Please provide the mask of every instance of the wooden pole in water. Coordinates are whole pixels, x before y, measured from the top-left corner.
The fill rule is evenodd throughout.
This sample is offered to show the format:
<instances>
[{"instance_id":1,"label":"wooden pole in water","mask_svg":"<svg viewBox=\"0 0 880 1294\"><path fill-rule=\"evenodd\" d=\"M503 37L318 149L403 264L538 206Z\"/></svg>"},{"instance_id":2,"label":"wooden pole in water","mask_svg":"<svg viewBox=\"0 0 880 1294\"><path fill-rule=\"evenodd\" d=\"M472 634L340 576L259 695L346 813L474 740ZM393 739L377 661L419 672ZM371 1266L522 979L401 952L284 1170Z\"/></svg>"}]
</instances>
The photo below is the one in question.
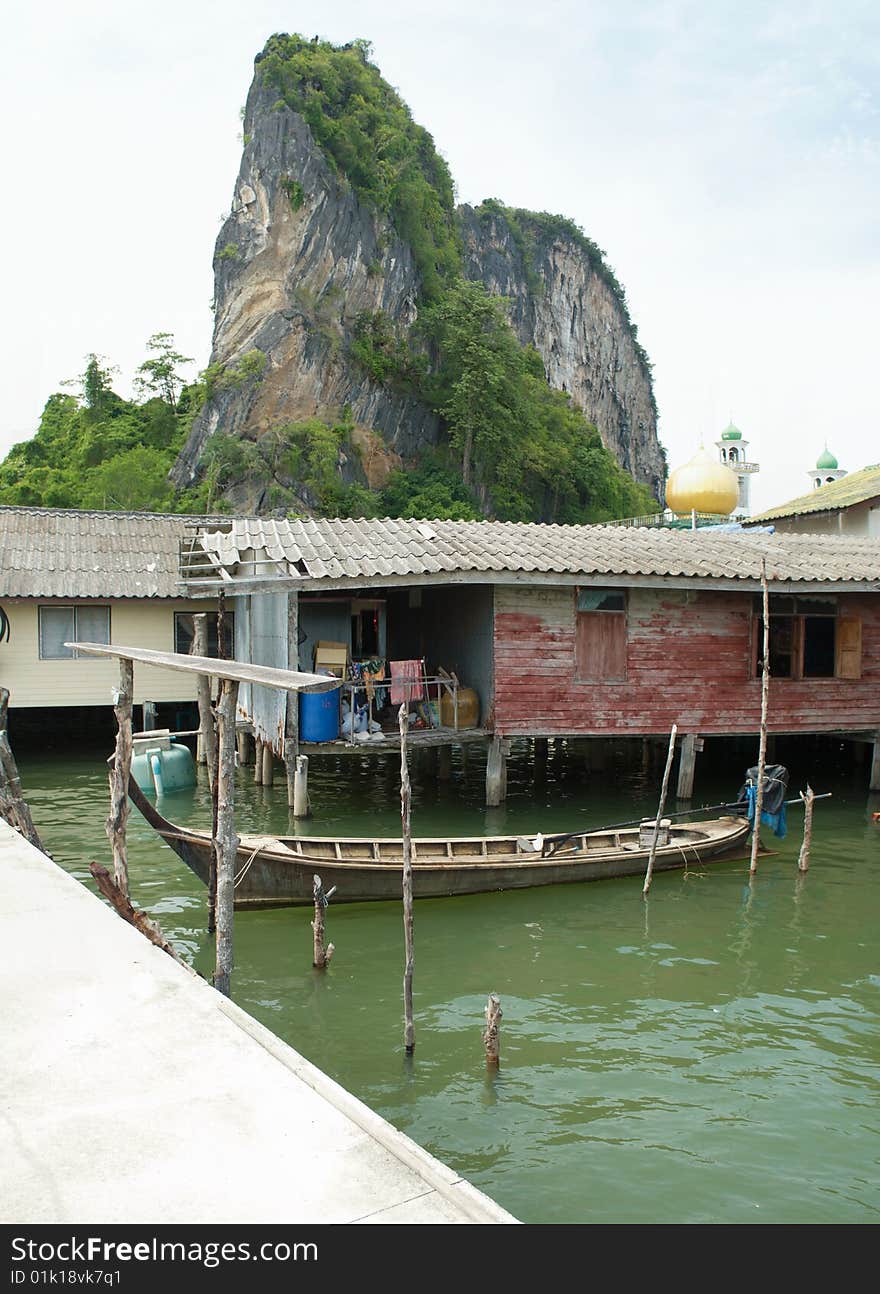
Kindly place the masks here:
<instances>
[{"instance_id":1,"label":"wooden pole in water","mask_svg":"<svg viewBox=\"0 0 880 1294\"><path fill-rule=\"evenodd\" d=\"M335 946L331 943L325 947L325 922L324 915L329 898L335 890L335 886L325 895L320 876L314 873L313 878L314 910L314 919L311 923L314 935L313 942L313 966L318 969L324 969L329 963L335 950Z\"/></svg>"},{"instance_id":2,"label":"wooden pole in water","mask_svg":"<svg viewBox=\"0 0 880 1294\"><path fill-rule=\"evenodd\" d=\"M763 648L761 710L755 813L752 835L750 863L750 876L755 874L757 869L757 857L760 844L760 827L764 793L764 772L766 757L767 731L767 717L769 690L769 599L766 566L766 560L762 558L761 579L762 588Z\"/></svg>"},{"instance_id":3,"label":"wooden pole in water","mask_svg":"<svg viewBox=\"0 0 880 1294\"><path fill-rule=\"evenodd\" d=\"M197 697L199 717L198 761L206 765L208 770L209 788L212 793L216 772L216 737L211 699L211 680L209 676L199 674L197 678ZM191 654L204 657L208 655L207 613L199 613L193 615L194 631Z\"/></svg>"},{"instance_id":4,"label":"wooden pole in water","mask_svg":"<svg viewBox=\"0 0 880 1294\"><path fill-rule=\"evenodd\" d=\"M503 1016L498 995L494 992L489 994L485 1011L486 1026L482 1036L486 1051L486 1058L487 1066L497 1068L500 1064L500 1022Z\"/></svg>"},{"instance_id":5,"label":"wooden pole in water","mask_svg":"<svg viewBox=\"0 0 880 1294\"><path fill-rule=\"evenodd\" d=\"M110 791L110 813L105 824L105 829L111 845L116 885L124 897L128 899L129 891L126 845L126 826L128 814L128 784L131 766L132 746L133 661L119 658L120 682L114 696L114 706L118 727L115 752L109 775Z\"/></svg>"},{"instance_id":6,"label":"wooden pole in water","mask_svg":"<svg viewBox=\"0 0 880 1294\"><path fill-rule=\"evenodd\" d=\"M8 738L8 705L10 694L6 687L0 687L0 813L9 824L34 846L48 856L32 819L29 808L21 793L20 777Z\"/></svg>"},{"instance_id":7,"label":"wooden pole in water","mask_svg":"<svg viewBox=\"0 0 880 1294\"><path fill-rule=\"evenodd\" d=\"M799 792L804 805L804 820L803 839L798 859L798 868L800 872L806 872L809 867L811 840L814 793L808 783L806 793Z\"/></svg>"},{"instance_id":8,"label":"wooden pole in water","mask_svg":"<svg viewBox=\"0 0 880 1294\"><path fill-rule=\"evenodd\" d=\"M401 743L401 788L402 852L403 860L402 879L405 943L404 1002L405 1024L405 1051L407 1055L413 1054L415 1045L412 986L414 961L413 946L411 811L411 787L408 768L407 754L408 713L405 701L399 709L399 727Z\"/></svg>"},{"instance_id":9,"label":"wooden pole in water","mask_svg":"<svg viewBox=\"0 0 880 1294\"><path fill-rule=\"evenodd\" d=\"M235 723L237 697L239 684L234 680L223 679L216 709L218 724L217 822L214 845L217 864L216 929L216 962L213 986L227 996L231 996L231 974L233 967L233 939L234 879L238 842L234 821Z\"/></svg>"},{"instance_id":10,"label":"wooden pole in water","mask_svg":"<svg viewBox=\"0 0 880 1294\"><path fill-rule=\"evenodd\" d=\"M673 724L670 735L667 758L663 776L659 803L643 887L643 895L647 894L650 887L660 828L666 797L669 778L674 756L677 725Z\"/></svg>"}]
</instances>

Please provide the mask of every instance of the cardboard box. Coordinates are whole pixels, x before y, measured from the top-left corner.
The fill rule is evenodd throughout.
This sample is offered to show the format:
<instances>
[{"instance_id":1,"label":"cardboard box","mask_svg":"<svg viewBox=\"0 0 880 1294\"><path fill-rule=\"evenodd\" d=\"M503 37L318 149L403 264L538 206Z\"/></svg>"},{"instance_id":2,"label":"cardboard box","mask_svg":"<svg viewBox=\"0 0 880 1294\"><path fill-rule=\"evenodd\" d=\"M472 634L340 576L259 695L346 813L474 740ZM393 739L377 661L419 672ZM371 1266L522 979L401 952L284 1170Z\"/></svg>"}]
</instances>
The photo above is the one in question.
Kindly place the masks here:
<instances>
[{"instance_id":1,"label":"cardboard box","mask_svg":"<svg viewBox=\"0 0 880 1294\"><path fill-rule=\"evenodd\" d=\"M349 653L347 645L343 643L323 640L316 643L314 655L314 668L315 672L326 670L340 678L344 678L348 668Z\"/></svg>"}]
</instances>

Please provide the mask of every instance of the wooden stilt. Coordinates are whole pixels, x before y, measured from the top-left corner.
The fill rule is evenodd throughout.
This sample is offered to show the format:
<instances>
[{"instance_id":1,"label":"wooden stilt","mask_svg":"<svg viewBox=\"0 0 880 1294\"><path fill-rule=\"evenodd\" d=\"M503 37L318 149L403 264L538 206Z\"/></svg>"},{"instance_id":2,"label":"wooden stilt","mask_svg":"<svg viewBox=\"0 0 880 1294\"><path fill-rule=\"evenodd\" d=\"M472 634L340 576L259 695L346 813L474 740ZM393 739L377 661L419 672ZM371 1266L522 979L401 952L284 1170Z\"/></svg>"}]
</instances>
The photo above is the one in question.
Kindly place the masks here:
<instances>
[{"instance_id":1,"label":"wooden stilt","mask_svg":"<svg viewBox=\"0 0 880 1294\"><path fill-rule=\"evenodd\" d=\"M262 746L262 774L261 781L264 786L272 786L274 781L274 753L270 743L264 742Z\"/></svg>"},{"instance_id":2,"label":"wooden stilt","mask_svg":"<svg viewBox=\"0 0 880 1294\"><path fill-rule=\"evenodd\" d=\"M331 943L326 946L324 941L325 933L325 912L328 901L336 887L325 894L320 876L314 873L313 878L314 910L314 918L311 924L313 931L313 966L317 969L324 969L329 964L336 947Z\"/></svg>"},{"instance_id":3,"label":"wooden stilt","mask_svg":"<svg viewBox=\"0 0 880 1294\"><path fill-rule=\"evenodd\" d=\"M309 760L307 756L299 756L296 761L294 783L293 810L295 818L304 818L310 816L311 811L308 790L308 772Z\"/></svg>"},{"instance_id":4,"label":"wooden stilt","mask_svg":"<svg viewBox=\"0 0 880 1294\"><path fill-rule=\"evenodd\" d=\"M680 754L679 773L676 794L678 799L692 799L693 791L696 756L698 748L698 735L693 733L688 733L683 736L680 747Z\"/></svg>"},{"instance_id":5,"label":"wooden stilt","mask_svg":"<svg viewBox=\"0 0 880 1294\"><path fill-rule=\"evenodd\" d=\"M405 944L404 1001L405 1031L404 1035L405 1053L410 1056L414 1053L415 1039L413 1008L413 972L414 966L413 933L412 852L411 837L411 791L407 755L408 712L405 702L399 709L399 726L401 745L401 786L400 790L402 831L402 886Z\"/></svg>"},{"instance_id":6,"label":"wooden stilt","mask_svg":"<svg viewBox=\"0 0 880 1294\"><path fill-rule=\"evenodd\" d=\"M501 804L506 796L506 755L505 744L501 737L496 734L489 743L487 758L486 785L486 807L496 807Z\"/></svg>"},{"instance_id":7,"label":"wooden stilt","mask_svg":"<svg viewBox=\"0 0 880 1294\"><path fill-rule=\"evenodd\" d=\"M38 849L49 856L34 825L29 808L21 793L20 777L8 738L8 707L10 692L4 687L0 687L0 815L27 840Z\"/></svg>"},{"instance_id":8,"label":"wooden stilt","mask_svg":"<svg viewBox=\"0 0 880 1294\"><path fill-rule=\"evenodd\" d=\"M287 782L288 806L293 809L295 816L306 816L297 812L296 782L299 752L299 693L290 691L286 695L285 718L285 730L283 750ZM298 669L299 647L298 592L288 592L287 611L287 667L292 670Z\"/></svg>"},{"instance_id":9,"label":"wooden stilt","mask_svg":"<svg viewBox=\"0 0 880 1294\"><path fill-rule=\"evenodd\" d=\"M757 872L757 858L760 845L760 830L764 793L764 772L766 760L767 726L767 718L769 691L769 598L766 568L766 560L762 560L762 572L761 577L762 591L763 639L761 710L754 825L752 833L750 863L750 877Z\"/></svg>"},{"instance_id":10,"label":"wooden stilt","mask_svg":"<svg viewBox=\"0 0 880 1294\"><path fill-rule=\"evenodd\" d=\"M238 681L223 679L216 709L218 724L218 775L217 779L218 807L215 847L217 862L216 939L216 963L213 986L227 996L231 996L231 975L233 967L233 925L234 879L238 840L234 823L235 751L235 723Z\"/></svg>"},{"instance_id":11,"label":"wooden stilt","mask_svg":"<svg viewBox=\"0 0 880 1294\"><path fill-rule=\"evenodd\" d=\"M670 735L667 758L662 783L660 797L643 888L643 895L647 895L651 883L653 867L666 797L668 783L674 756L677 726L673 724Z\"/></svg>"},{"instance_id":12,"label":"wooden stilt","mask_svg":"<svg viewBox=\"0 0 880 1294\"><path fill-rule=\"evenodd\" d=\"M800 793L804 806L804 818L803 839L798 859L798 868L800 872L806 872L809 867L811 840L814 793L808 783L806 793Z\"/></svg>"},{"instance_id":13,"label":"wooden stilt","mask_svg":"<svg viewBox=\"0 0 880 1294\"><path fill-rule=\"evenodd\" d=\"M215 747L216 738L211 700L211 680L209 676L199 674L197 678L197 698L199 717L199 733L197 749L198 762L207 766L209 782L209 788L213 789L216 756ZM191 654L204 657L208 655L207 613L198 613L193 616L194 632Z\"/></svg>"},{"instance_id":14,"label":"wooden stilt","mask_svg":"<svg viewBox=\"0 0 880 1294\"><path fill-rule=\"evenodd\" d=\"M878 731L873 742L873 747L871 768L869 786L869 791L880 791L880 731Z\"/></svg>"},{"instance_id":15,"label":"wooden stilt","mask_svg":"<svg viewBox=\"0 0 880 1294\"><path fill-rule=\"evenodd\" d=\"M485 1011L485 1017L486 1025L482 1036L486 1051L486 1058L487 1066L497 1068L500 1064L500 1022L503 1016L498 995L494 992L489 994Z\"/></svg>"},{"instance_id":16,"label":"wooden stilt","mask_svg":"<svg viewBox=\"0 0 880 1294\"><path fill-rule=\"evenodd\" d=\"M112 849L115 883L124 897L128 898L129 890L126 845L126 827L128 815L128 785L132 755L133 663L129 660L119 659L120 681L113 700L118 727L115 752L109 776L110 786L110 813L104 826Z\"/></svg>"},{"instance_id":17,"label":"wooden stilt","mask_svg":"<svg viewBox=\"0 0 880 1294\"><path fill-rule=\"evenodd\" d=\"M452 774L452 770L451 747L448 745L438 747L437 770L437 777L439 781L450 781Z\"/></svg>"},{"instance_id":18,"label":"wooden stilt","mask_svg":"<svg viewBox=\"0 0 880 1294\"><path fill-rule=\"evenodd\" d=\"M254 760L254 783L258 785L262 784L263 758L263 743L259 738L254 738L255 759Z\"/></svg>"}]
</instances>

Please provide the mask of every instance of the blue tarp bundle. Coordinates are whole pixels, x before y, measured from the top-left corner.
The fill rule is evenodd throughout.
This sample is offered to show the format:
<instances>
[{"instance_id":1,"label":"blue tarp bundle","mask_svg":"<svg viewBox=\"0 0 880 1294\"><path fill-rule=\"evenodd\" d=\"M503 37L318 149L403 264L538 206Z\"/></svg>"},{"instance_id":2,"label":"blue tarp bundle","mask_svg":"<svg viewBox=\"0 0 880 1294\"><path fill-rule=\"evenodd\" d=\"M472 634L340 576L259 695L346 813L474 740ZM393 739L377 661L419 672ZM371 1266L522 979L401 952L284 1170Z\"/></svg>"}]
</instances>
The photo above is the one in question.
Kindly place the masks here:
<instances>
[{"instance_id":1,"label":"blue tarp bundle","mask_svg":"<svg viewBox=\"0 0 880 1294\"><path fill-rule=\"evenodd\" d=\"M783 802L777 812L769 812L762 808L761 823L771 828L777 837L784 838L787 832L786 815L786 806ZM757 794L757 785L750 784L745 787L745 796L747 804L747 815L750 823L754 823Z\"/></svg>"}]
</instances>

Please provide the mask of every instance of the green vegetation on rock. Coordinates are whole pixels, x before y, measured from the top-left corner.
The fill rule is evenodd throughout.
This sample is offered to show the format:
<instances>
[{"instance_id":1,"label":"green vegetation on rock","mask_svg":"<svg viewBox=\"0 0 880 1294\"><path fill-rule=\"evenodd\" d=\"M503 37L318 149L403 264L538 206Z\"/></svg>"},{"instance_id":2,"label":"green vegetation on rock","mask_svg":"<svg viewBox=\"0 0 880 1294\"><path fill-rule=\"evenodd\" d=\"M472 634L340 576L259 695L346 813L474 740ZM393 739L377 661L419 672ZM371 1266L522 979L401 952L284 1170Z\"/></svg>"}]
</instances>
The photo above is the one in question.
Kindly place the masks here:
<instances>
[{"instance_id":1,"label":"green vegetation on rock","mask_svg":"<svg viewBox=\"0 0 880 1294\"><path fill-rule=\"evenodd\" d=\"M282 34L271 37L257 60L261 77L281 95L279 100L303 116L321 150L361 197L392 219L398 233L412 250L426 298L436 298L447 278L461 271L461 247L455 220L454 187L448 167L436 150L431 135L413 121L410 110L370 60L371 46L361 39L338 48L329 42Z\"/></svg>"},{"instance_id":2,"label":"green vegetation on rock","mask_svg":"<svg viewBox=\"0 0 880 1294\"><path fill-rule=\"evenodd\" d=\"M142 402L124 400L111 389L112 370L98 355L89 355L84 373L73 383L79 394L56 393L47 400L37 432L31 440L15 445L0 466L0 503L31 506L164 511L199 511L197 496L176 493L167 476L186 438L195 415L205 400L203 384L183 385L176 366L188 360L174 352L171 334L154 334L147 345L153 354L139 369L139 384L146 397Z\"/></svg>"}]
</instances>

